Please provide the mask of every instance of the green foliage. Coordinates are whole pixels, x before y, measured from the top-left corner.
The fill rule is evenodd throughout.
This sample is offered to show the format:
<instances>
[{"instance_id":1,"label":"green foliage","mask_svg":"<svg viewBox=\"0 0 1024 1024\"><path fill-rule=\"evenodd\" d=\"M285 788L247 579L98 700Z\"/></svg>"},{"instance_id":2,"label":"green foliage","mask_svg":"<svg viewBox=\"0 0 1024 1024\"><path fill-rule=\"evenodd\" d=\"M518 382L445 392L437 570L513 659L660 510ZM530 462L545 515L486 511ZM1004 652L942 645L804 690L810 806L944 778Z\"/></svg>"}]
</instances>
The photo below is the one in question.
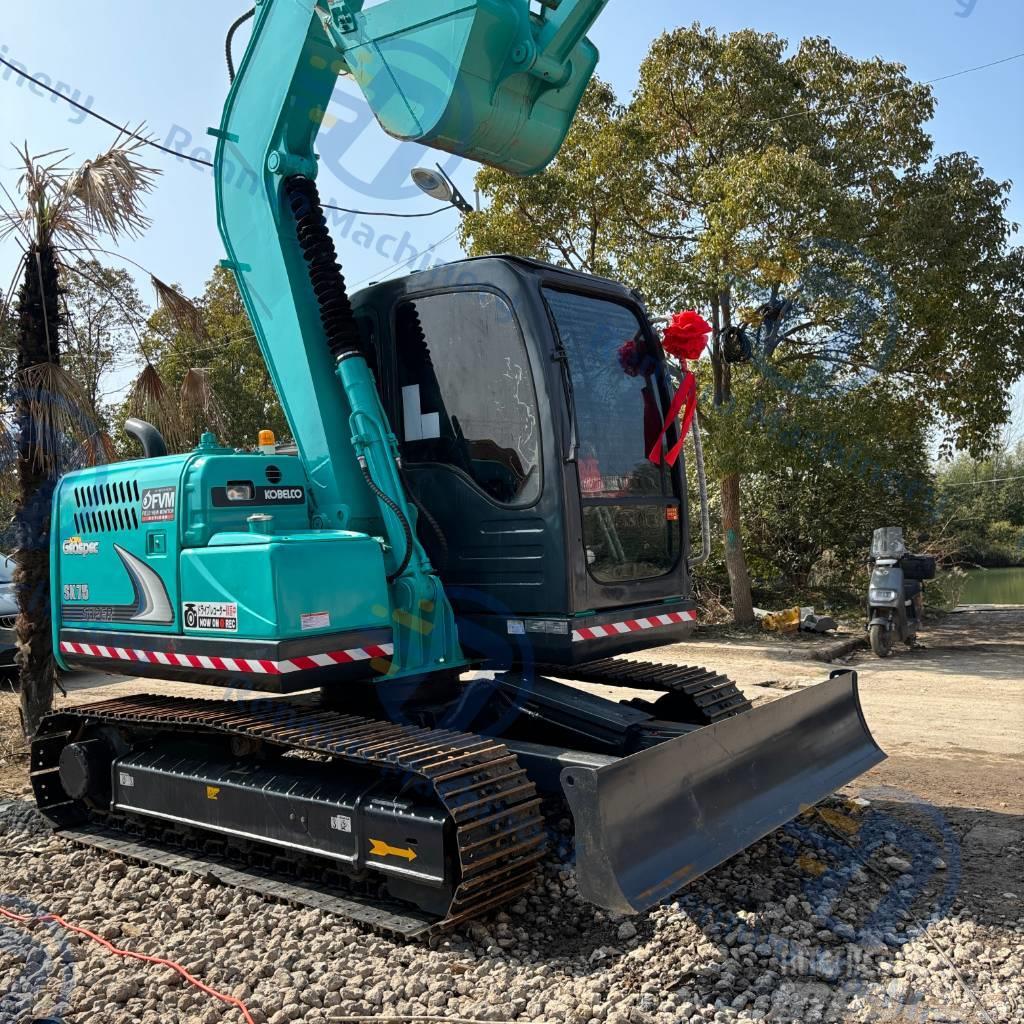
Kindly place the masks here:
<instances>
[{"instance_id":1,"label":"green foliage","mask_svg":"<svg viewBox=\"0 0 1024 1024\"><path fill-rule=\"evenodd\" d=\"M477 181L491 205L464 220L463 237L472 252L512 251L630 280L659 307L688 305L712 314L717 328L741 322L764 327L757 310L767 301L783 298L793 304L776 330L762 337L761 358L783 372L814 366L830 375L882 372L898 392L936 416L950 444L981 455L1008 416L1007 389L1024 371L1024 256L1009 244L1011 228L1004 215L1010 183L988 179L974 158L962 153L934 157L925 126L936 105L930 88L909 81L902 66L877 59L858 61L823 39L804 39L792 53L784 39L748 30L725 35L696 25L663 34L642 63L639 87L629 104L620 107L607 84L593 84L564 150L548 172L533 179L517 179L489 169ZM722 366L715 397L727 401L733 374Z\"/></svg>"},{"instance_id":2,"label":"green foliage","mask_svg":"<svg viewBox=\"0 0 1024 1024\"><path fill-rule=\"evenodd\" d=\"M130 274L126 270L106 267L94 260L77 263L64 269L61 276L66 329L61 362L86 398L88 415L109 432L111 410L104 396L104 382L117 367L130 361L137 350L140 327L145 323L149 312Z\"/></svg>"},{"instance_id":3,"label":"green foliage","mask_svg":"<svg viewBox=\"0 0 1024 1024\"><path fill-rule=\"evenodd\" d=\"M928 459L927 422L908 404L878 385L836 395L806 396L788 394L777 404L764 404L764 387L751 387L743 380L729 405L716 409L709 400L704 402L705 457L711 479L721 477L724 464L743 473L745 549L756 603L766 608L815 599L844 606L857 602L865 580L864 562L874 528L891 523L902 525L910 537L925 537L933 528L932 498L933 482ZM702 583L721 593L728 586L717 531L713 531L715 556L702 573ZM710 366L702 362L700 373L706 388L710 387Z\"/></svg>"},{"instance_id":4,"label":"green foliage","mask_svg":"<svg viewBox=\"0 0 1024 1024\"><path fill-rule=\"evenodd\" d=\"M949 530L956 539L956 555L961 564L991 567L1024 566L1024 440L1013 448L983 460L974 460L962 454L939 471L937 485L937 513L949 523Z\"/></svg>"},{"instance_id":5,"label":"green foliage","mask_svg":"<svg viewBox=\"0 0 1024 1024\"><path fill-rule=\"evenodd\" d=\"M272 429L279 439L289 436L289 430L232 275L229 271L218 267L195 302L201 319L203 339L174 319L166 308L159 310L150 318L144 348L170 392L178 394L190 370L201 367L224 421L222 442L241 447L255 447L260 429ZM194 445L202 428L197 422L189 435L188 443Z\"/></svg>"}]
</instances>

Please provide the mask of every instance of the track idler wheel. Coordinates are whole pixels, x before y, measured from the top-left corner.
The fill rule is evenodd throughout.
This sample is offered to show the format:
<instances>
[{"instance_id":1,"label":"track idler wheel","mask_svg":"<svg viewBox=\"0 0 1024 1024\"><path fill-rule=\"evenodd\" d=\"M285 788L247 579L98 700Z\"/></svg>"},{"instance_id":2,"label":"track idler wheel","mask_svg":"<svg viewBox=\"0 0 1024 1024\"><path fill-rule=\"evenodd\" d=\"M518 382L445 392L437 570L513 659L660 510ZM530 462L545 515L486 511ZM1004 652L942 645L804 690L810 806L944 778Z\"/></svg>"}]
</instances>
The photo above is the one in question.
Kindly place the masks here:
<instances>
[{"instance_id":1,"label":"track idler wheel","mask_svg":"<svg viewBox=\"0 0 1024 1024\"><path fill-rule=\"evenodd\" d=\"M73 799L95 806L109 807L111 792L111 766L115 755L104 739L94 738L68 744L59 755L59 779L67 795Z\"/></svg>"}]
</instances>

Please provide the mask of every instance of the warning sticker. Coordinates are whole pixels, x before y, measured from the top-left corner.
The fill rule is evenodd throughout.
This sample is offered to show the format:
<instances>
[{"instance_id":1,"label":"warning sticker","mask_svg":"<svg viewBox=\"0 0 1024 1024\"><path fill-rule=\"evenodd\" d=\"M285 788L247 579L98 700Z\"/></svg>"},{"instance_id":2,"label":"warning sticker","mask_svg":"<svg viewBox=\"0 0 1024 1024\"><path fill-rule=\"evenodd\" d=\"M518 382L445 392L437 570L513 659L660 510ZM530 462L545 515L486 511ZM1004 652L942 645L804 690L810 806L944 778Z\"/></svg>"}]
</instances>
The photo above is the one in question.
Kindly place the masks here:
<instances>
[{"instance_id":1,"label":"warning sticker","mask_svg":"<svg viewBox=\"0 0 1024 1024\"><path fill-rule=\"evenodd\" d=\"M185 602L183 608L183 617L185 628L191 630L222 631L238 632L237 604L222 602Z\"/></svg>"},{"instance_id":2,"label":"warning sticker","mask_svg":"<svg viewBox=\"0 0 1024 1024\"><path fill-rule=\"evenodd\" d=\"M143 523L162 522L169 522L175 520L176 498L176 487L171 486L144 489L142 493L142 501L141 518Z\"/></svg>"},{"instance_id":3,"label":"warning sticker","mask_svg":"<svg viewBox=\"0 0 1024 1024\"><path fill-rule=\"evenodd\" d=\"M567 621L563 620L526 620L526 630L530 633L538 633L556 635L568 635L569 630Z\"/></svg>"},{"instance_id":4,"label":"warning sticker","mask_svg":"<svg viewBox=\"0 0 1024 1024\"><path fill-rule=\"evenodd\" d=\"M323 612L305 613L300 616L301 630L306 631L330 627L331 624L329 612L324 611Z\"/></svg>"}]
</instances>

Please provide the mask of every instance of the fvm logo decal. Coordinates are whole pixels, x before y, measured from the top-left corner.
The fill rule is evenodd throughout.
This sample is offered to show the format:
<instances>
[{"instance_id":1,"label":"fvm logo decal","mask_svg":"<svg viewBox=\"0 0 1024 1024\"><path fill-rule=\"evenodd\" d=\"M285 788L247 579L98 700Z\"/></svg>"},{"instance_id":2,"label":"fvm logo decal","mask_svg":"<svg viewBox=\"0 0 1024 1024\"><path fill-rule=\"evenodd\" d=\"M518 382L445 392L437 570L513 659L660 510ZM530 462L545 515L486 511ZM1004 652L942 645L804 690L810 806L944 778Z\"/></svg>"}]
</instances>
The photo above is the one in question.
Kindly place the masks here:
<instances>
[{"instance_id":1,"label":"fvm logo decal","mask_svg":"<svg viewBox=\"0 0 1024 1024\"><path fill-rule=\"evenodd\" d=\"M143 523L160 522L167 522L175 520L176 504L176 488L172 486L145 489L142 494L142 511L141 518Z\"/></svg>"},{"instance_id":2,"label":"fvm logo decal","mask_svg":"<svg viewBox=\"0 0 1024 1024\"><path fill-rule=\"evenodd\" d=\"M238 628L237 604L224 602L185 602L183 620L186 629L198 631L220 631L237 632Z\"/></svg>"},{"instance_id":3,"label":"fvm logo decal","mask_svg":"<svg viewBox=\"0 0 1024 1024\"><path fill-rule=\"evenodd\" d=\"M99 548L99 542L95 541L84 542L80 536L75 536L63 542L62 550L65 555L74 556L85 556L98 554Z\"/></svg>"}]
</instances>

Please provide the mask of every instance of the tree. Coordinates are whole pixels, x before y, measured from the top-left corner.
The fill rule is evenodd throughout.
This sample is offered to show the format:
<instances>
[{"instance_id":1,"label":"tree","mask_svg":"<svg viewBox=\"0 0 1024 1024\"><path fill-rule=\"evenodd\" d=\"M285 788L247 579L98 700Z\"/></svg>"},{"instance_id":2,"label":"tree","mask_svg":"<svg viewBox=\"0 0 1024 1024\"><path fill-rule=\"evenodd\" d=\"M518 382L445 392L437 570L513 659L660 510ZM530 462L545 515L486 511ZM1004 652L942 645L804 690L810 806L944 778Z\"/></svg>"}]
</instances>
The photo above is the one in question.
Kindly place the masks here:
<instances>
[{"instance_id":1,"label":"tree","mask_svg":"<svg viewBox=\"0 0 1024 1024\"><path fill-rule=\"evenodd\" d=\"M55 675L49 608L50 503L59 473L71 463L104 458L105 450L85 396L61 364L68 321L62 300L61 267L75 263L74 251L89 250L103 234L115 239L142 232L147 223L140 206L144 195L152 189L157 172L141 164L136 155L143 142L120 134L109 149L75 169L64 165L65 152L33 157L26 147L19 152L23 172L16 188L25 204L21 210L5 210L0 224L3 236L17 232L24 250L16 308L17 376L13 406L13 429L17 455L18 496L14 521L16 580L20 609L17 625L23 725L30 736L52 703Z\"/></svg>"},{"instance_id":2,"label":"tree","mask_svg":"<svg viewBox=\"0 0 1024 1024\"><path fill-rule=\"evenodd\" d=\"M930 88L909 81L902 66L877 59L859 62L822 39L804 39L793 53L779 36L746 31L723 35L694 24L658 38L641 66L640 85L628 105L620 106L606 84L593 84L565 149L548 172L534 179L517 179L489 169L477 179L490 208L465 217L462 238L472 251L514 251L629 280L664 311L689 305L707 314L715 328L704 420L721 494L723 541L735 616L740 623L753 620L752 595L743 543L743 479L760 468L751 439L798 406L854 445L869 446L890 429L883 416L846 434L841 396L884 387L887 403L911 403L924 427L939 424L947 444L982 452L1006 417L1008 386L1024 372L1024 325L1021 318L1022 259L1004 215L1009 185L988 179L974 159L962 153L934 158L925 125L935 106ZM724 341L741 328L751 339L755 357L751 368L728 364Z\"/></svg>"},{"instance_id":3,"label":"tree","mask_svg":"<svg viewBox=\"0 0 1024 1024\"><path fill-rule=\"evenodd\" d=\"M225 442L241 447L255 447L260 429L272 429L280 439L289 436L289 429L231 271L217 267L207 283L203 294L194 301L200 325L184 325L161 309L150 319L146 336L146 348L169 392L201 387L196 367L201 367L202 380L215 399L205 410L201 401L192 401L182 446L193 447L204 429L217 429Z\"/></svg>"},{"instance_id":4,"label":"tree","mask_svg":"<svg viewBox=\"0 0 1024 1024\"><path fill-rule=\"evenodd\" d=\"M962 453L944 466L938 474L937 493L939 514L950 521L951 531L957 540L958 556L963 563L990 567L1024 565L1024 440L1015 446L978 461Z\"/></svg>"},{"instance_id":5,"label":"tree","mask_svg":"<svg viewBox=\"0 0 1024 1024\"><path fill-rule=\"evenodd\" d=\"M4 295L0 294L0 552L7 552L6 540L9 532L9 525L13 516L17 493L16 482L16 448L13 442L13 432L11 419L15 365L17 350L17 332L11 308Z\"/></svg>"},{"instance_id":6,"label":"tree","mask_svg":"<svg viewBox=\"0 0 1024 1024\"><path fill-rule=\"evenodd\" d=\"M109 432L109 409L104 398L104 381L119 363L135 356L138 351L138 330L148 317L148 311L131 276L126 270L107 267L92 258L73 266L61 266L62 308L66 324L62 365L75 380L87 400L89 416Z\"/></svg>"}]
</instances>

